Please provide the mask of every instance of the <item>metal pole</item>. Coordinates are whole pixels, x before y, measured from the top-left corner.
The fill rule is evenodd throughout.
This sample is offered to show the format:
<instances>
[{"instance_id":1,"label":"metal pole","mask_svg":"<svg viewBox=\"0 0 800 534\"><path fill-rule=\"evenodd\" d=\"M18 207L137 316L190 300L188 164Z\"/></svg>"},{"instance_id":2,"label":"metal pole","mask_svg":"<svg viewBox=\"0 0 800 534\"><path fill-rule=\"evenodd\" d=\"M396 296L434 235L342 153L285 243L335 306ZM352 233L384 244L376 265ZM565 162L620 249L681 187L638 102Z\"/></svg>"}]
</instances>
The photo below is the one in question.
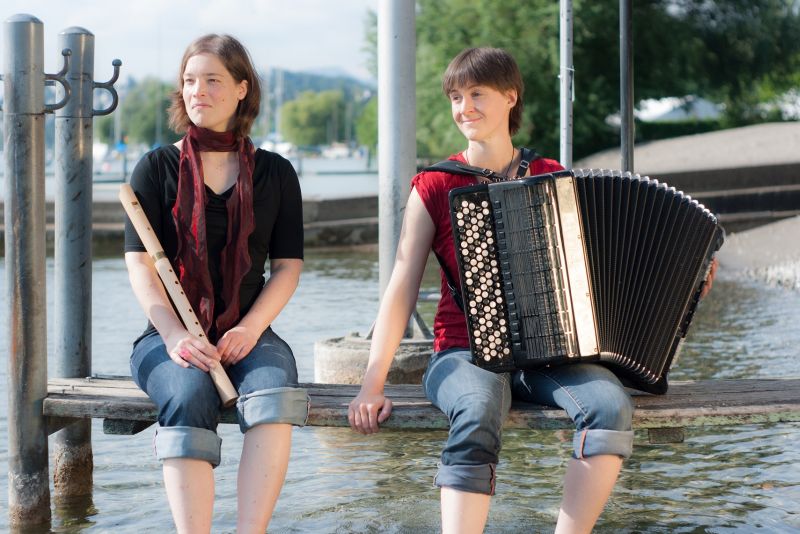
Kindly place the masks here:
<instances>
[{"instance_id":1,"label":"metal pole","mask_svg":"<svg viewBox=\"0 0 800 534\"><path fill-rule=\"evenodd\" d=\"M634 172L634 160L633 156L634 148L633 87L633 53L632 30L632 0L620 0L620 110L621 128L620 132L621 140L621 165L622 171Z\"/></svg>"},{"instance_id":2,"label":"metal pole","mask_svg":"<svg viewBox=\"0 0 800 534\"><path fill-rule=\"evenodd\" d=\"M572 167L573 161L573 113L574 91L573 40L573 19L572 0L561 0L560 5L560 159L562 166L568 169Z\"/></svg>"},{"instance_id":3,"label":"metal pole","mask_svg":"<svg viewBox=\"0 0 800 534\"><path fill-rule=\"evenodd\" d=\"M72 49L72 60L67 76L72 88L72 96L64 107L56 112L55 129L56 184L55 205L55 330L56 366L54 376L67 378L91 376L92 244L92 176L94 48L94 35L84 28L70 27L59 33L59 47ZM57 498L90 495L92 491L93 458L91 444L91 420L80 420L58 432L54 441L54 486Z\"/></svg>"},{"instance_id":4,"label":"metal pole","mask_svg":"<svg viewBox=\"0 0 800 534\"><path fill-rule=\"evenodd\" d=\"M8 317L8 338L9 520L10 525L40 524L50 521L50 507L47 430L42 408L47 388L46 298L45 281L44 86L43 23L31 15L15 15L5 20L3 55L5 166L6 187L5 210L5 229Z\"/></svg>"},{"instance_id":5,"label":"metal pole","mask_svg":"<svg viewBox=\"0 0 800 534\"><path fill-rule=\"evenodd\" d=\"M380 293L382 297L388 283L394 263L401 228L403 209L410 190L409 181L416 172L416 108L415 57L416 45L414 0L379 0L378 9L378 131L379 213L379 271Z\"/></svg>"}]
</instances>

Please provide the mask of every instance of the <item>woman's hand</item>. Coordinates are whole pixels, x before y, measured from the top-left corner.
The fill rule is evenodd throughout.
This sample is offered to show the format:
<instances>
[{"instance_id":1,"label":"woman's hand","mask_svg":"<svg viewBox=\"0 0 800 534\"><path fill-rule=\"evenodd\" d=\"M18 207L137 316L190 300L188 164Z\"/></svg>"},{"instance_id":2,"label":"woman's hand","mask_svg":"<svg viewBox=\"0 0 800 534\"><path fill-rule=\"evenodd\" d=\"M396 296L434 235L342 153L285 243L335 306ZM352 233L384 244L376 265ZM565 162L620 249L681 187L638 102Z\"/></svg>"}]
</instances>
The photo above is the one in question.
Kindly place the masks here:
<instances>
[{"instance_id":1,"label":"woman's hand","mask_svg":"<svg viewBox=\"0 0 800 534\"><path fill-rule=\"evenodd\" d=\"M254 334L252 330L240 325L237 325L226 332L220 339L217 344L216 349L220 355L222 364L226 366L234 365L249 354L256 344L259 338L259 334Z\"/></svg>"},{"instance_id":2,"label":"woman's hand","mask_svg":"<svg viewBox=\"0 0 800 534\"><path fill-rule=\"evenodd\" d=\"M382 423L390 416L392 408L392 402L381 393L367 393L362 389L354 400L350 404L348 410L348 420L351 427L354 431L364 434L371 434L379 431L379 423Z\"/></svg>"},{"instance_id":3,"label":"woman's hand","mask_svg":"<svg viewBox=\"0 0 800 534\"><path fill-rule=\"evenodd\" d=\"M193 336L188 332L184 330L167 339L166 343L168 354L173 361L182 367L187 368L192 365L205 372L219 364L220 357L217 348L203 340L197 338Z\"/></svg>"},{"instance_id":4,"label":"woman's hand","mask_svg":"<svg viewBox=\"0 0 800 534\"><path fill-rule=\"evenodd\" d=\"M708 275L705 280L703 288L701 292L700 299L705 298L710 291L712 287L713 283L719 264L718 260L715 258L713 258L711 264Z\"/></svg>"}]
</instances>

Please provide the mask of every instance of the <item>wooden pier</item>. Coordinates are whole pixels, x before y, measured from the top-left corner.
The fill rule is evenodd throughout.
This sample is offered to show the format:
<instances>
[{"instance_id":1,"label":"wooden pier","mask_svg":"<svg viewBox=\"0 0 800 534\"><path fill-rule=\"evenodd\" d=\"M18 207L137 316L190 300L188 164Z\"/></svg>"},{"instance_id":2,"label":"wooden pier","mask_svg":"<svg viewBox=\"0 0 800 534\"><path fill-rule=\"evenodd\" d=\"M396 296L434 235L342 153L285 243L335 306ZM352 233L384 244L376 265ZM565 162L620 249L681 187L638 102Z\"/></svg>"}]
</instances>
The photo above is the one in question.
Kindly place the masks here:
<instances>
[{"instance_id":1,"label":"wooden pier","mask_svg":"<svg viewBox=\"0 0 800 534\"><path fill-rule=\"evenodd\" d=\"M672 383L666 395L635 394L634 429L648 429L651 442L659 443L683 441L683 428L761 423L800 422L800 378L686 381ZM74 421L89 418L104 419L104 432L111 434L135 434L155 423L157 413L154 405L129 377L100 376L82 379L50 379L42 410L48 421L48 432L52 433ZM389 429L447 429L448 419L426 399L420 385L387 385L386 394L394 403L392 415L381 427ZM348 403L357 395L358 386L334 384L302 384L309 392L311 402L308 425L342 427L348 425L346 415ZM505 424L505 428L530 429L566 429L574 427L562 409L515 402ZM234 409L221 412L220 423L236 423Z\"/></svg>"}]
</instances>

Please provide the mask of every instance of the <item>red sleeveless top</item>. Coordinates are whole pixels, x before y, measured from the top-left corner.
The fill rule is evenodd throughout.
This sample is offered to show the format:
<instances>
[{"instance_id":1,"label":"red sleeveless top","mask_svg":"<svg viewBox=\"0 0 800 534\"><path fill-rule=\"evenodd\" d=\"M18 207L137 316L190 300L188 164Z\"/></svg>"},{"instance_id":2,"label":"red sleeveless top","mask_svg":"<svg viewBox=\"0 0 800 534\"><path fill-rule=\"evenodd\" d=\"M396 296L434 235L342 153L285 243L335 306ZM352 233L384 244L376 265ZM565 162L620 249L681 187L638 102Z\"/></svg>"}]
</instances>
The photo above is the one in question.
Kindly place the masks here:
<instances>
[{"instance_id":1,"label":"red sleeveless top","mask_svg":"<svg viewBox=\"0 0 800 534\"><path fill-rule=\"evenodd\" d=\"M411 185L416 190L433 221L436 228L432 248L444 261L451 276L458 285L459 280L448 200L449 191L454 188L477 184L477 178L472 176L458 175L443 172L423 171L412 178ZM446 278L440 268L440 285L441 297L434 320L434 351L438 352L453 347L464 348L469 346L466 320L463 312L456 304L447 286ZM556 160L540 158L530 163L530 175L544 174L564 169ZM467 163L462 154L451 155L448 159L463 163Z\"/></svg>"}]
</instances>

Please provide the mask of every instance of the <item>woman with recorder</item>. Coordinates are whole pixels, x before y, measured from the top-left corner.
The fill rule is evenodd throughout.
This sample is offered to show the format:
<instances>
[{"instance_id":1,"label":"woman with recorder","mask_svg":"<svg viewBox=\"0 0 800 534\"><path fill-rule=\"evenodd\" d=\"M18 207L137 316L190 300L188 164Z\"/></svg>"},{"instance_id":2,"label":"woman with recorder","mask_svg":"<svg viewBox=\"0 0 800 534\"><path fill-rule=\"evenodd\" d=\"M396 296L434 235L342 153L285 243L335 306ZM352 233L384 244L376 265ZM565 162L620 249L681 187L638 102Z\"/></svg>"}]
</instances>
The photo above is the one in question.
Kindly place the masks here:
<instances>
[{"instance_id":1,"label":"woman with recorder","mask_svg":"<svg viewBox=\"0 0 800 534\"><path fill-rule=\"evenodd\" d=\"M260 84L248 53L239 41L228 35L205 35L191 43L182 57L177 88L169 111L171 128L185 136L176 144L154 149L139 160L130 183L208 337L202 338L191 335L174 310L150 258L129 220L126 225L125 256L132 288L149 321L146 331L135 341L131 361L132 377L158 407L158 427L154 443L156 457L163 462L164 485L178 532L210 532L214 497L214 469L220 462L221 440L215 431L221 402L208 371L222 365L239 394L236 412L244 438L237 483L238 515L237 532L265 532L286 475L291 443L291 425L304 425L308 408L308 393L298 387L296 364L291 349L270 327L297 287L303 263L302 203L297 175L289 162L277 154L254 148L248 134L260 108ZM265 281L265 262L271 267Z\"/></svg>"}]
</instances>

